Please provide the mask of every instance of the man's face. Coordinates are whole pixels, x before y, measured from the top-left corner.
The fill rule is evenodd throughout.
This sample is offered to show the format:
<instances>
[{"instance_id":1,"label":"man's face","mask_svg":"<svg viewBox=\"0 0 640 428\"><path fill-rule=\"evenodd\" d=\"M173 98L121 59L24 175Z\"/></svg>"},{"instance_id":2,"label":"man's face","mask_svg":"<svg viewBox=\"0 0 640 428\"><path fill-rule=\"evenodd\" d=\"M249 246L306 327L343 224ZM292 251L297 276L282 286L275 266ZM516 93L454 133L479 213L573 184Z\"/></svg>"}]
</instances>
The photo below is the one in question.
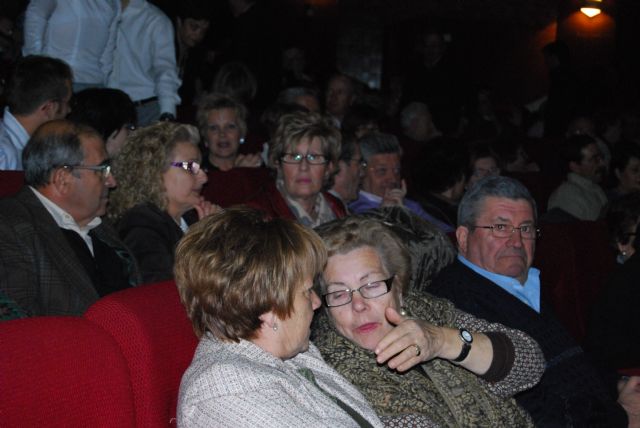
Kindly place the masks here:
<instances>
[{"instance_id":1,"label":"man's face","mask_svg":"<svg viewBox=\"0 0 640 428\"><path fill-rule=\"evenodd\" d=\"M496 238L491 229L460 226L455 230L460 253L468 260L474 264L490 272L507 276L518 279L523 285L527 278L528 270L532 263L535 250L535 239L523 239L519 230L515 230L508 238ZM496 197L487 197L482 205L475 226L490 226L498 224L519 227L525 225L536 226L532 207L529 202L523 199L511 199Z\"/></svg>"},{"instance_id":2,"label":"man's face","mask_svg":"<svg viewBox=\"0 0 640 428\"><path fill-rule=\"evenodd\" d=\"M398 153L389 153L370 156L362 183L363 190L384 198L385 193L389 190L401 187L401 168L400 157Z\"/></svg>"},{"instance_id":3,"label":"man's face","mask_svg":"<svg viewBox=\"0 0 640 428\"><path fill-rule=\"evenodd\" d=\"M66 197L66 209L80 226L84 226L97 217L105 214L108 201L109 189L115 187L116 183L115 178L111 175L104 177L100 171L96 171L84 169L73 169L69 172L72 174L70 189ZM91 135L81 135L80 139L84 155L81 166L98 166L108 159L104 144L101 138Z\"/></svg>"},{"instance_id":4,"label":"man's face","mask_svg":"<svg viewBox=\"0 0 640 428\"><path fill-rule=\"evenodd\" d=\"M570 170L575 173L596 183L600 183L602 180L606 172L606 167L602 155L594 142L586 146L581 150L582 160L578 163L574 162L570 162Z\"/></svg>"},{"instance_id":5,"label":"man's face","mask_svg":"<svg viewBox=\"0 0 640 428\"><path fill-rule=\"evenodd\" d=\"M353 89L348 79L343 76L337 76L330 81L327 88L326 99L326 108L327 112L336 117L341 118L344 116L351 105L353 101Z\"/></svg>"},{"instance_id":6,"label":"man's face","mask_svg":"<svg viewBox=\"0 0 640 428\"><path fill-rule=\"evenodd\" d=\"M362 161L359 145L356 143L354 153L351 159L339 161L339 171L334 178L334 190L338 192L343 200L348 203L357 199L361 179L363 174Z\"/></svg>"},{"instance_id":7,"label":"man's face","mask_svg":"<svg viewBox=\"0 0 640 428\"><path fill-rule=\"evenodd\" d=\"M193 18L186 18L183 20L178 17L178 36L183 44L189 48L192 48L202 41L208 30L210 24L209 20L204 19L200 20L197 20Z\"/></svg>"}]
</instances>

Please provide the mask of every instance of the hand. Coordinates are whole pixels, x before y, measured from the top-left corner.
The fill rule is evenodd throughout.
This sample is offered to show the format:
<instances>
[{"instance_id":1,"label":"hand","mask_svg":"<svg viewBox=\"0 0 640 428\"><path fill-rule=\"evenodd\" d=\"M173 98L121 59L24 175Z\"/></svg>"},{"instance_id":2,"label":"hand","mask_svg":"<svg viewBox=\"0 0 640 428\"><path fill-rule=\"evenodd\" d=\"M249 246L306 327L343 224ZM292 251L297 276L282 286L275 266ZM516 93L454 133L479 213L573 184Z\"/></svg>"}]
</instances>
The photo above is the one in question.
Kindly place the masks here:
<instances>
[{"instance_id":1,"label":"hand","mask_svg":"<svg viewBox=\"0 0 640 428\"><path fill-rule=\"evenodd\" d=\"M214 214L223 210L219 205L213 204L206 200L202 197L200 197L200 200L194 207L197 213L199 220L209 215Z\"/></svg>"},{"instance_id":2,"label":"hand","mask_svg":"<svg viewBox=\"0 0 640 428\"><path fill-rule=\"evenodd\" d=\"M401 188L390 189L386 191L382 201L381 206L403 206L403 201L405 196L407 192L405 180L401 180Z\"/></svg>"},{"instance_id":3,"label":"hand","mask_svg":"<svg viewBox=\"0 0 640 428\"><path fill-rule=\"evenodd\" d=\"M618 398L618 402L625 410L628 416L629 428L636 428L640 427L640 376L633 376L625 380L621 380L618 384L619 395Z\"/></svg>"},{"instance_id":4,"label":"hand","mask_svg":"<svg viewBox=\"0 0 640 428\"><path fill-rule=\"evenodd\" d=\"M242 154L238 154L233 164L237 167L260 167L262 163L262 160L259 154L248 154L244 155Z\"/></svg>"},{"instance_id":5,"label":"hand","mask_svg":"<svg viewBox=\"0 0 640 428\"><path fill-rule=\"evenodd\" d=\"M394 327L378 344L375 350L377 362L381 364L386 362L389 368L403 372L422 362L427 361L439 356L445 340L443 329L421 320L402 317L395 309L389 307L385 311L386 318ZM416 355L416 345L420 347L420 354Z\"/></svg>"}]
</instances>

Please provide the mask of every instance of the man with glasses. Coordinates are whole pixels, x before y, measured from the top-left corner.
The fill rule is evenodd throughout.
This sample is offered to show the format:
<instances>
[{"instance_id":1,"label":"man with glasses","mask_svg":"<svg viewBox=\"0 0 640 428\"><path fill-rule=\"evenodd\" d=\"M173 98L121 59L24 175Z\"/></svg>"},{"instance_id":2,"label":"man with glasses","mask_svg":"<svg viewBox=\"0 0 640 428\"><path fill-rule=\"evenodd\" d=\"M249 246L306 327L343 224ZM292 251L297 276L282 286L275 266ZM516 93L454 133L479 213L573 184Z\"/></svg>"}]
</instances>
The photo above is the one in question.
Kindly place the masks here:
<instances>
[{"instance_id":1,"label":"man with glasses","mask_svg":"<svg viewBox=\"0 0 640 428\"><path fill-rule=\"evenodd\" d=\"M429 214L415 201L405 197L407 191L405 182L401 176L401 149L397 139L394 135L377 132L364 135L359 141L362 157L365 164L361 187L357 200L350 203L348 207L351 212L362 213L371 209L390 206L403 206L416 215L433 224L446 233L453 232L452 228Z\"/></svg>"},{"instance_id":2,"label":"man with glasses","mask_svg":"<svg viewBox=\"0 0 640 428\"><path fill-rule=\"evenodd\" d=\"M333 183L328 192L340 199L345 205L358 199L358 195L361 179L364 173L364 169L366 165L362 157L359 145L354 137L347 136L343 136L340 156L338 162L338 171L333 178Z\"/></svg>"},{"instance_id":3,"label":"man with glasses","mask_svg":"<svg viewBox=\"0 0 640 428\"><path fill-rule=\"evenodd\" d=\"M34 134L24 149L23 157L26 185L16 196L0 200L0 290L19 305L29 315L80 315L102 295L137 284L139 279L135 262L114 231L102 222L100 216L105 214L110 189L116 186L102 138L92 128L57 119L42 125Z\"/></svg>"},{"instance_id":4,"label":"man with glasses","mask_svg":"<svg viewBox=\"0 0 640 428\"><path fill-rule=\"evenodd\" d=\"M498 176L492 176L481 180L465 194L460 203L456 233L459 253L456 261L439 273L429 288L430 293L449 299L460 309L481 318L523 331L539 342L547 363L545 373L537 386L514 397L531 414L537 426L626 426L625 409L631 423L640 415L640 389L636 391L640 379L633 378L624 385L616 401L582 351L545 303L538 270L532 267L536 240L538 234L535 202L526 188L514 179Z\"/></svg>"},{"instance_id":5,"label":"man with glasses","mask_svg":"<svg viewBox=\"0 0 640 428\"><path fill-rule=\"evenodd\" d=\"M40 125L51 120L65 118L70 110L69 102L72 95L72 71L66 63L60 60L43 56L30 55L23 58L17 63L7 85L6 94L7 105L0 126L0 170L23 170L21 154L30 136Z\"/></svg>"}]
</instances>

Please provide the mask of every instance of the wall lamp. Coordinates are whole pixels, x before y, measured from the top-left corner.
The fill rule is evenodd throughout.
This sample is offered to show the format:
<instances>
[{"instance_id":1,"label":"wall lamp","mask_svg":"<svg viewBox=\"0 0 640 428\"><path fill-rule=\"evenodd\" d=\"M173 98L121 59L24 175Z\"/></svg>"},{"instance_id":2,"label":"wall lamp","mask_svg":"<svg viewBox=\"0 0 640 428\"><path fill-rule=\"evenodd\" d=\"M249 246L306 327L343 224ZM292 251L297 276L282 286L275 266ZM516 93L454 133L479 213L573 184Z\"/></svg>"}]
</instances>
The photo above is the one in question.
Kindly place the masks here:
<instances>
[{"instance_id":1,"label":"wall lamp","mask_svg":"<svg viewBox=\"0 0 640 428\"><path fill-rule=\"evenodd\" d=\"M588 17L592 18L596 16L601 13L601 8L602 0L584 0L583 6L579 10Z\"/></svg>"}]
</instances>

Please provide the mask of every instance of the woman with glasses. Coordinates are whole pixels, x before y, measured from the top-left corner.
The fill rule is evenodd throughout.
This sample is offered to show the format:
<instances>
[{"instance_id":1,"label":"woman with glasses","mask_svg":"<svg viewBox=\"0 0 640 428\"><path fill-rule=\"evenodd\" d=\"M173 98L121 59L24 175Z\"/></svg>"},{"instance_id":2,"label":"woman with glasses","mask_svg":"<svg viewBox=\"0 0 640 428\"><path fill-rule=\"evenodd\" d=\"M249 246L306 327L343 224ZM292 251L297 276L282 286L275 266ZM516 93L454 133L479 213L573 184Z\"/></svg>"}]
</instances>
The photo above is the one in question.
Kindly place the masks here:
<instances>
[{"instance_id":1,"label":"woman with glasses","mask_svg":"<svg viewBox=\"0 0 640 428\"><path fill-rule=\"evenodd\" d=\"M208 170L215 169L226 171L236 167L259 167L263 164L259 153L251 154L240 154L239 149L247 133L247 109L242 103L227 95L213 93L203 98L199 104L197 115L198 124L203 140L205 150L203 162L203 167Z\"/></svg>"},{"instance_id":2,"label":"woman with glasses","mask_svg":"<svg viewBox=\"0 0 640 428\"><path fill-rule=\"evenodd\" d=\"M295 219L307 226L314 227L326 222L346 215L346 209L339 199L323 190L327 188L335 172L341 146L341 137L339 131L328 117L316 113L296 112L281 117L270 148L269 161L271 166L277 170L277 178L275 183L267 183L257 196L251 199L247 204L265 212L271 216Z\"/></svg>"},{"instance_id":3,"label":"woman with glasses","mask_svg":"<svg viewBox=\"0 0 640 428\"><path fill-rule=\"evenodd\" d=\"M112 193L108 216L115 221L121 237L132 251L138 263L145 283L167 280L173 277L174 250L177 243L192 222L216 211L220 208L207 202L200 195L201 188L208 180L200 165L201 157L198 147L199 137L195 127L171 122L162 122L136 131L128 137L119 155L115 158L113 168L118 180L118 186ZM184 215L195 209L194 215L188 217Z\"/></svg>"},{"instance_id":4,"label":"woman with glasses","mask_svg":"<svg viewBox=\"0 0 640 428\"><path fill-rule=\"evenodd\" d=\"M532 426L531 417L510 397L536 384L542 375L544 362L540 349L534 341L524 333L478 319L457 309L448 301L423 293L409 293L407 289L411 277L410 255L400 238L386 225L378 220L359 217L349 217L323 225L317 229L328 250L328 261L318 286L324 309L317 321L313 339L328 363L360 389L383 420L401 416L404 423L422 426Z\"/></svg>"}]
</instances>

